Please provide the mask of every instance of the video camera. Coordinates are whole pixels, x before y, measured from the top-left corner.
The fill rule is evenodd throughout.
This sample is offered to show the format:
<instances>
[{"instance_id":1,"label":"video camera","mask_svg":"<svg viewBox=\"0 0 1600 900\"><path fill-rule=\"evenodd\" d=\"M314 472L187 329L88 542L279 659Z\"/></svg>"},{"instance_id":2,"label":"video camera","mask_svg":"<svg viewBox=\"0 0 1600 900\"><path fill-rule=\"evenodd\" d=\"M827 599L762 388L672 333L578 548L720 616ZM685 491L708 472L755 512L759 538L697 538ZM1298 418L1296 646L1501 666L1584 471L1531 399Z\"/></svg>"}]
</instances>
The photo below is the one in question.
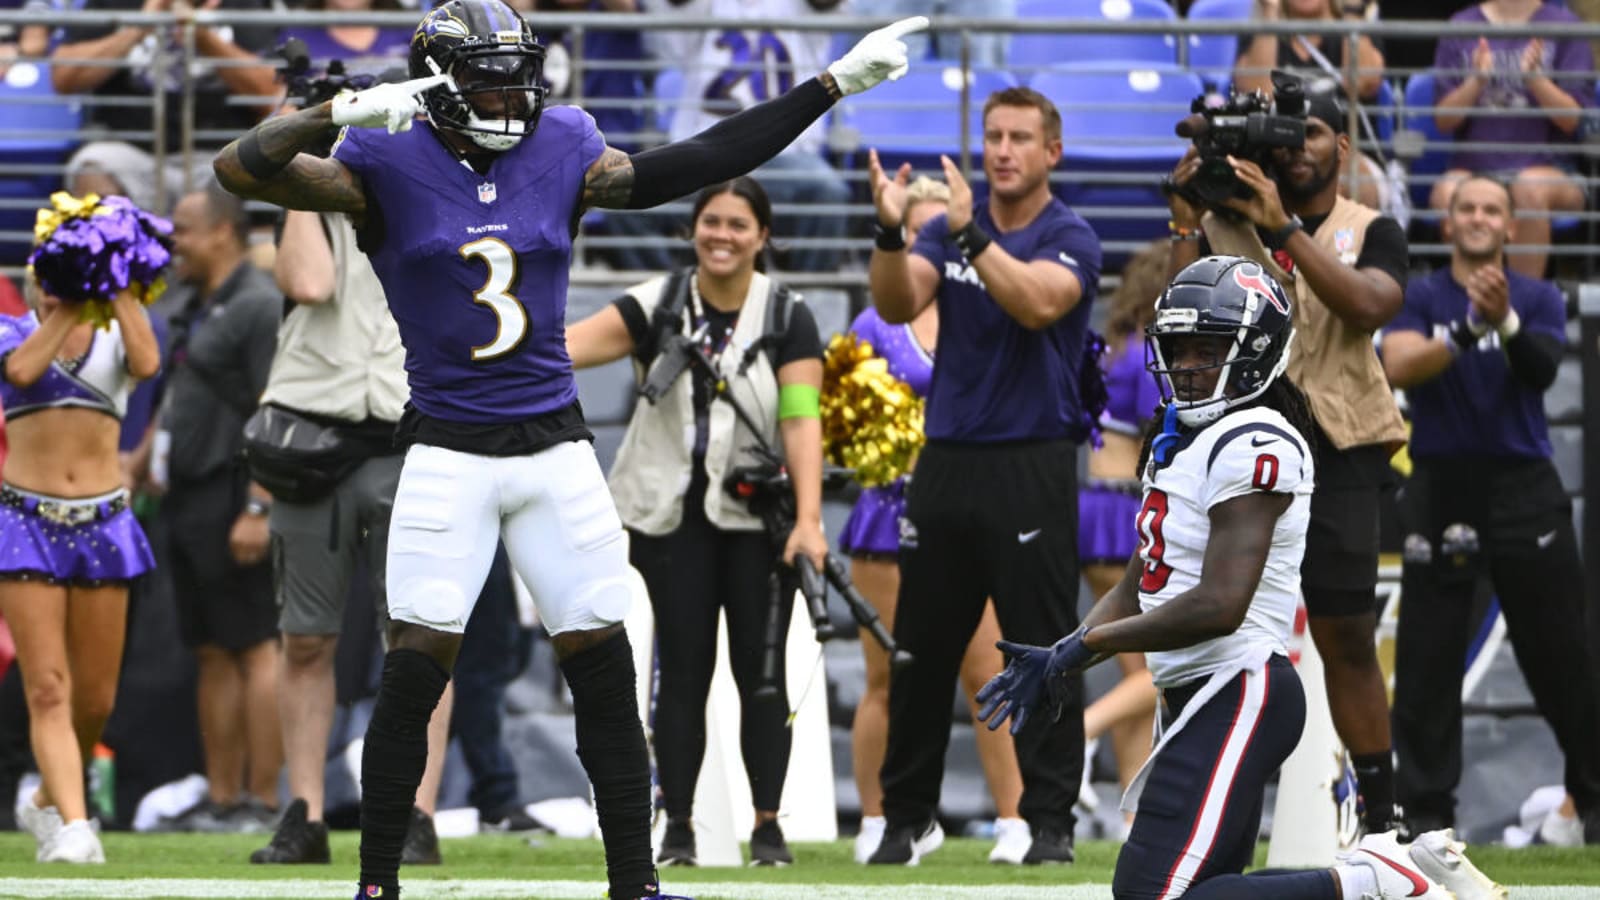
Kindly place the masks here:
<instances>
[{"instance_id":1,"label":"video camera","mask_svg":"<svg viewBox=\"0 0 1600 900\"><path fill-rule=\"evenodd\" d=\"M308 47L301 38L290 38L274 49L274 55L284 60L284 66L277 71L277 78L287 85L287 100L298 103L302 108L313 106L331 99L344 89L360 90L373 86L381 79L373 74L348 75L342 60L331 60L323 71L313 69Z\"/></svg>"},{"instance_id":2,"label":"video camera","mask_svg":"<svg viewBox=\"0 0 1600 900\"><path fill-rule=\"evenodd\" d=\"M1168 187L1190 202L1213 210L1224 209L1229 198L1247 199L1254 193L1236 178L1227 156L1248 159L1268 170L1272 151L1281 148L1299 148L1305 144L1307 108L1304 80L1298 75L1277 69L1270 73L1275 96L1268 98L1261 90L1245 94L1232 93L1219 102L1216 95L1206 94L1192 100L1191 113L1174 127L1178 136L1191 139L1200 157L1200 167L1186 185Z\"/></svg>"}]
</instances>

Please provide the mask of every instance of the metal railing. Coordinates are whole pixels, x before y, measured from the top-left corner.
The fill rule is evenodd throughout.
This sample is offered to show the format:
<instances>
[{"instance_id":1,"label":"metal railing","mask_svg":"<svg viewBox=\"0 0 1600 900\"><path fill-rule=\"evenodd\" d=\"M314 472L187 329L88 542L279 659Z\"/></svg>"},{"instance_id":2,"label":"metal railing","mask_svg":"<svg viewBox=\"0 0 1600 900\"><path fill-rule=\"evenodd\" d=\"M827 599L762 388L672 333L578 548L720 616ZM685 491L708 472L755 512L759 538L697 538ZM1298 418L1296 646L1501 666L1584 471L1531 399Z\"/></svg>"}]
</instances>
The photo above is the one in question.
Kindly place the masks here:
<instances>
[{"instance_id":1,"label":"metal railing","mask_svg":"<svg viewBox=\"0 0 1600 900\"><path fill-rule=\"evenodd\" d=\"M1171 62L1070 59L1076 73L1148 71L1174 78L1186 72L1214 85L1232 72L1190 64L1197 38L1229 39L1244 33L1311 35L1351 42L1364 35L1389 41L1482 35L1484 27L1443 22L1142 20L992 19L937 17L932 28L960 36L961 54L953 60L918 60L917 67L938 66L958 88L927 100L928 114L950 121L951 139L936 145L956 149L962 167L980 181L981 137L971 125L984 98L971 89L975 78L994 71L972 63L972 38L983 34L1158 35L1172 40ZM584 55L584 36L593 31L632 30L651 32L737 28L826 33L863 33L887 20L823 14L798 20L729 20L640 14L541 13L532 20L541 32L565 31L572 66L570 102L598 110L645 104L645 126L639 133L615 136L647 144L665 138L654 122L682 105L681 99L585 97L583 75L595 67L653 75L671 66L658 61L588 60ZM1092 128L1066 134L1069 162L1051 177L1070 202L1094 223L1120 233L1106 240L1107 252L1121 256L1164 234L1165 208L1155 190L1161 167L1104 171L1073 168L1074 151L1119 146L1178 156L1184 143L1148 130L1136 138L1095 132ZM137 12L0 12L0 26L132 26L176 33L175 47L157 40L149 64L158 76L167 71L189 72L197 61L213 66L252 65L254 61L199 59L195 45L195 28L319 26L357 24L411 29L419 18L416 12L349 14L338 13L201 11L186 20ZM145 105L154 121L150 132L116 133L89 127L71 132L0 126L0 146L21 139L63 142L126 138L150 147L160 164L180 160L186 176L200 165L209 149L237 135L194 120L195 78L183 78L176 130L163 121L169 103L155 88L149 98L78 96L67 98L0 92L0 104L80 104L92 121L94 110L115 105ZM862 149L885 135L859 127L886 107L870 92L843 102L830 127L827 154L856 199L842 206L778 205L778 215L845 215L850 225L847 238L797 243L837 247L858 263L871 248ZM1365 106L1366 113L1394 120L1394 137L1364 147L1412 162L1432 152L1463 150L1529 150L1524 144L1475 144L1430 138L1405 126L1407 120L1437 112L1436 106L1407 106L1401 80L1431 69L1387 67L1380 73L1394 84L1392 107ZM1556 216L1565 226L1561 240L1545 248L1558 260L1585 264L1598 248L1600 213L1589 208ZM1189 111L1179 97L1161 104L1057 96L1053 98L1074 121L1131 111L1179 119ZM0 184L31 179L42 185L64 174L65 159L0 163ZM1493 26L1495 35L1600 39L1600 24L1552 27L1544 25ZM1549 146L1571 159L1586 196L1594 193L1596 147L1586 139ZM677 246L670 233L685 221L689 206L680 201L642 214L659 223L661 236L646 241L656 246ZM640 239L585 229L578 246L579 255L638 245ZM800 283L858 284L864 279L857 264L840 273L797 274ZM0 215L40 205L44 195L0 191ZM1121 188L1143 191L1142 199L1096 204L1094 189ZM1017 62L1003 71L1023 83L1051 67ZM1435 258L1449 252L1443 244L1426 240L1412 245L1414 255ZM1357 53L1345 52L1343 71L1347 84L1371 73L1356 66ZM575 281L621 281L631 277L579 270ZM26 228L0 228L0 243L27 241ZM1412 173L1410 184L1426 188L1441 176ZM236 96L230 103L259 105L277 98ZM1420 204L1415 217L1426 224L1438 216ZM1351 107L1350 133L1359 134L1359 109ZM1475 116L1518 115L1518 111L1474 110ZM1583 104L1593 105L1592 80ZM167 144L167 131L176 131L175 147ZM22 58L12 66L45 62Z\"/></svg>"}]
</instances>

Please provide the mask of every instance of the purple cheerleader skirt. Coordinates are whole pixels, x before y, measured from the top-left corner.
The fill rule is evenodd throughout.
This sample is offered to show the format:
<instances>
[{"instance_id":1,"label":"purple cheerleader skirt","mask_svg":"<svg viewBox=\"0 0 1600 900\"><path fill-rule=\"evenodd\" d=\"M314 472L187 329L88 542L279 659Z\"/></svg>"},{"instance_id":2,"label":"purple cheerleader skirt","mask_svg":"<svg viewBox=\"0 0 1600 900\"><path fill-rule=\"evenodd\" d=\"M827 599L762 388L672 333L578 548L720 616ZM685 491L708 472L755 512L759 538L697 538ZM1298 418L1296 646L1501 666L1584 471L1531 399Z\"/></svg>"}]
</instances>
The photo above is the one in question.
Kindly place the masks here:
<instances>
[{"instance_id":1,"label":"purple cheerleader skirt","mask_svg":"<svg viewBox=\"0 0 1600 900\"><path fill-rule=\"evenodd\" d=\"M1137 518L1142 500L1142 486L1138 480L1109 480L1089 479L1079 493L1079 564L1108 564L1123 565L1136 553L1138 546Z\"/></svg>"},{"instance_id":2,"label":"purple cheerleader skirt","mask_svg":"<svg viewBox=\"0 0 1600 900\"><path fill-rule=\"evenodd\" d=\"M854 556L896 556L899 550L900 521L905 509L905 479L901 478L887 485L863 489L845 525L839 540L840 549L844 554Z\"/></svg>"},{"instance_id":3,"label":"purple cheerleader skirt","mask_svg":"<svg viewBox=\"0 0 1600 900\"><path fill-rule=\"evenodd\" d=\"M96 585L131 581L154 568L154 558L144 532L128 507L127 494L121 490L98 497L67 500L20 490L0 485L0 579L45 581L58 584Z\"/></svg>"}]
</instances>

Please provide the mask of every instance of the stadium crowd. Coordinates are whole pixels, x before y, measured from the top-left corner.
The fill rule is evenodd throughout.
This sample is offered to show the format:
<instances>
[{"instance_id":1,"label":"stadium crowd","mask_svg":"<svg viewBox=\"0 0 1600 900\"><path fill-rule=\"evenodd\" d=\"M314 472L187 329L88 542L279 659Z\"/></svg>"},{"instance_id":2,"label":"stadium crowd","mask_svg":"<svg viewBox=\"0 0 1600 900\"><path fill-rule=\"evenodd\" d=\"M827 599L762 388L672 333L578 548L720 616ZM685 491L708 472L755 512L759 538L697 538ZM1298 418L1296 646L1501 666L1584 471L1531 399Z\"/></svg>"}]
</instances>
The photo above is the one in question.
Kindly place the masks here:
<instances>
[{"instance_id":1,"label":"stadium crowd","mask_svg":"<svg viewBox=\"0 0 1600 900\"><path fill-rule=\"evenodd\" d=\"M1078 4L1041 0L508 0L503 35L524 15L541 48L545 136L568 125L550 111L575 102L589 128L579 210L542 235L590 270L646 275L606 304L542 326L564 372L629 359L646 398L607 423L623 435L600 453L638 587L658 624L652 731L661 866L697 863L692 811L721 612L744 714L740 741L755 807L751 862L804 865L781 832L789 707L769 698L801 568L842 564L911 662L899 666L863 632L864 676L850 710L861 863L914 864L943 841L939 791L952 725L979 719L979 690L1008 664L993 642L1052 645L1131 572L1146 594L1164 589L1162 518L1140 478L1175 419L1151 421L1173 396L1147 367L1146 333L1168 281L1213 253L1245 258L1293 304L1295 340L1280 368L1304 396L1316 485L1302 484L1305 554L1295 576L1326 673L1327 705L1359 789L1363 833L1410 837L1455 827L1463 768L1461 686L1481 586L1491 584L1529 688L1564 757L1562 802L1533 827L1547 844L1600 844L1600 611L1586 608L1578 538L1543 403L1563 359L1568 301L1556 282L1591 278L1593 268L1558 247L1587 233L1595 79L1591 43L1561 34L1566 24L1600 20L1596 4L1525 0L1419 4L1290 0L1179 3L1153 16L1238 19L1220 56L1138 57L1176 83L1302 98L1303 147L1207 151L1207 113L1191 147L1120 162L1087 150L1096 118L1056 93L1125 56L1051 67L1050 34L909 34L912 74L973 66L973 172L957 163L959 123L936 143L877 146L869 106L835 108L750 172L694 192L688 213L600 197L589 163L659 153L795 95L860 36L736 24L823 14L1077 17ZM443 862L434 823L447 747L459 747L482 829L537 830L502 727L509 688L538 659L578 682L553 707L593 697L595 646L566 639L592 630L538 619L512 531L470 550L483 582L460 588L462 609L389 608L386 560L448 532L427 520L427 486L401 470L449 430L411 399L420 376L385 296L373 224L428 214L377 210L381 140L328 139L302 152L367 180L360 214L247 205L215 159L236 159L253 180L266 161L251 129L327 99L336 87L378 91L417 77L422 28L367 25L361 14L411 9L403 0L309 0L302 8L352 16L328 27L192 24L195 11L272 11L276 0L8 0L27 9L170 14L174 25L26 26L0 36L0 70L41 64L57 97L86 97L84 134L51 177L16 176L17 191L120 198L170 221L167 291L151 303L120 293L97 331L30 272L0 287L0 639L0 735L0 817L39 837L39 861L103 862L94 827L129 828L145 794L199 772L206 786L139 827L262 835L253 863L328 863L328 828L355 824L350 788L329 782L330 741L384 681L438 679L438 705L416 710L416 778L402 790L404 865ZM1168 703L1197 696L1126 652L1115 685L1093 697L1068 673L1057 687L1064 717L1017 717L1010 733L979 733L998 864L1069 863L1092 806L1096 738L1114 744L1114 781L1138 798L1156 726L1176 727ZM852 335L927 412L917 467L839 490L823 450L836 338L801 288L841 273L850 286ZM502 319L521 284L508 246L492 235L454 249L489 278L471 300L496 321L472 352L485 367L524 348ZM1253 30L1253 22L1376 20L1380 17L1481 25L1481 35L1411 42ZM744 465L773 449L786 464L787 535L721 486ZM728 19L723 31L543 28L551 10ZM1380 550L1404 559L1392 712L1378 652ZM486 207L512 191L470 144L449 145ZM82 526L117 560L120 568L78 570L60 547ZM1418 106L1426 151L1398 154L1396 95ZM1108 831L1154 854L1157 828L1130 808ZM520 452L592 438L577 411ZM854 506L840 534L823 534L823 484ZM1124 194L1095 181L1096 163L1142 175ZM197 60L183 71L150 63L179 48L189 28ZM399 676L395 652L422 647L433 669ZM448 621L448 655L407 632ZM311 73L285 86L277 70L297 47ZM498 0L450 0L441 10L500 8ZM597 527L545 536L581 547ZM1230 823L1254 840L1261 809ZM583 757L598 790L612 773ZM337 60L348 83L315 78ZM1188 106L1160 112L1169 134Z\"/></svg>"}]
</instances>

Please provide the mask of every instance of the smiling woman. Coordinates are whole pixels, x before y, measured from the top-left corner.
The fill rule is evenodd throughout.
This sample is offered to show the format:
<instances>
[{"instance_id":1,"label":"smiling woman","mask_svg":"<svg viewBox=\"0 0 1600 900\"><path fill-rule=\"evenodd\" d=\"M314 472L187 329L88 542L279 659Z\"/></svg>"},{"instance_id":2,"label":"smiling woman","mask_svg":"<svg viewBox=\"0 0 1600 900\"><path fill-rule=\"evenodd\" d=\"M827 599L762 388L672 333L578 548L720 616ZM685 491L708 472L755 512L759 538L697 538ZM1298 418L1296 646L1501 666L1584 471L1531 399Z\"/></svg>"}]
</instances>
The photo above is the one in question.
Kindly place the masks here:
<instances>
[{"instance_id":1,"label":"smiling woman","mask_svg":"<svg viewBox=\"0 0 1600 900\"><path fill-rule=\"evenodd\" d=\"M750 510L723 490L724 475L755 461L748 451L781 444L795 495L796 523L783 548L783 563L804 554L821 572L827 549L820 518L822 451L818 399L822 376L822 348L811 313L788 289L762 273L771 222L771 204L758 181L745 176L704 189L695 199L692 238L697 265L635 286L612 304L567 330L568 351L576 368L602 364L632 354L642 374L658 357L695 351L716 359L727 378L727 387L714 389L699 368L677 378L656 403L637 405L610 476L611 490L631 539L631 560L645 580L656 617L661 670L656 723L658 769L668 823L661 864L694 864L697 853L689 815L705 744L705 707L715 662L719 613L726 611L732 668L742 701L742 741L758 823L751 838L752 863L781 864L793 862L776 819L790 752L787 702L757 699L769 626L787 630L795 586L792 568L782 567L785 587L775 611L769 602L769 579L775 567L773 539ZM719 393L729 394L757 420L741 424L730 404L715 402ZM784 678L780 654L775 677Z\"/></svg>"}]
</instances>

